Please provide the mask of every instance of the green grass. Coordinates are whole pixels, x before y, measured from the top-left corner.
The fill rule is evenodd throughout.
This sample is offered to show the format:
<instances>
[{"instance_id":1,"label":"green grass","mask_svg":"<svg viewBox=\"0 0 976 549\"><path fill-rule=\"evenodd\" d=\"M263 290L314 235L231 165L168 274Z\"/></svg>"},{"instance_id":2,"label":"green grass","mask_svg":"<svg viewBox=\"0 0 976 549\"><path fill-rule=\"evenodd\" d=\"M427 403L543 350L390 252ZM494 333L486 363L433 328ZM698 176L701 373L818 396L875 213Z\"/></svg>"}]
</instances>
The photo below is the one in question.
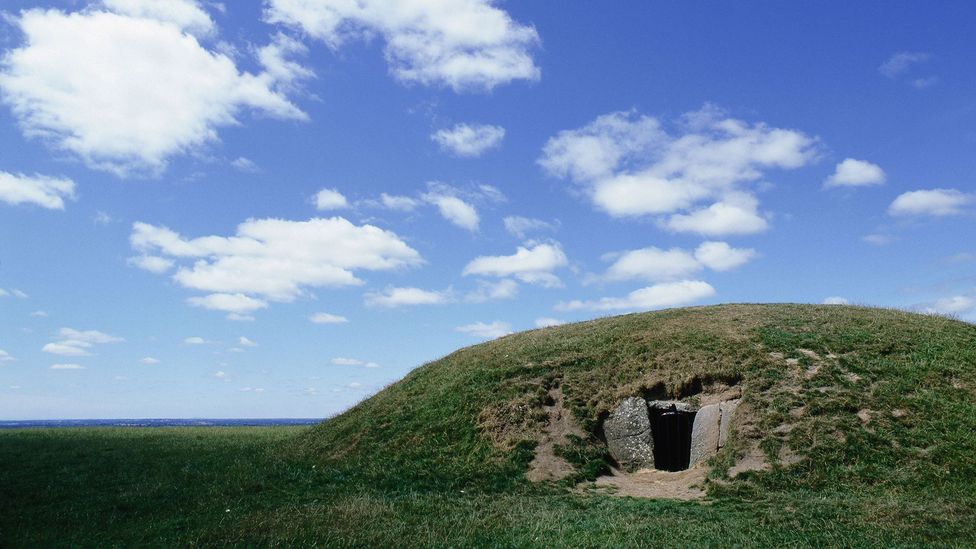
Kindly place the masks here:
<instances>
[{"instance_id":1,"label":"green grass","mask_svg":"<svg viewBox=\"0 0 976 549\"><path fill-rule=\"evenodd\" d=\"M884 310L835 306L741 305L684 309L624 316L518 334L459 351L418 369L399 382L331 421L311 428L58 429L0 432L0 546L75 545L220 545L229 544L357 546L593 546L734 545L971 546L976 544L976 326L944 318ZM560 386L577 421L594 434L601 418L622 396L657 393L681 394L697 380L738 381L743 388L743 411L751 420L733 435L733 443L714 458L705 502L656 501L577 494L560 485L533 485L523 480L548 388ZM753 443L774 459L784 446L805 457L799 463L727 479L726 470ZM606 459L603 443L593 434L559 451L580 465L580 478L597 473ZM798 349L837 355L809 379L795 373L811 363ZM769 353L800 360L794 368ZM858 419L857 412L870 411L870 423Z\"/></svg>"}]
</instances>

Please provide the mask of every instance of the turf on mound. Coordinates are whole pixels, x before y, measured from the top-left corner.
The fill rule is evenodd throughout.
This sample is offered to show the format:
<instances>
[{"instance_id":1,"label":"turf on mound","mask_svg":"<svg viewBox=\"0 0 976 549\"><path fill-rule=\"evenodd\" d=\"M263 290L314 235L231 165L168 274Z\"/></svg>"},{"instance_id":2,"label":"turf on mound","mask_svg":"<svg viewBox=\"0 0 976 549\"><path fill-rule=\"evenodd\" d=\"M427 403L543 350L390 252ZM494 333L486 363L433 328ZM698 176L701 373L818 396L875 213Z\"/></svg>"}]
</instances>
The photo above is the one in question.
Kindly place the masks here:
<instances>
[{"instance_id":1,"label":"turf on mound","mask_svg":"<svg viewBox=\"0 0 976 549\"><path fill-rule=\"evenodd\" d=\"M861 307L792 305L725 305L635 314L525 332L461 350L426 365L347 412L309 431L295 444L298 454L342 472L366 487L387 492L425 490L508 491L524 485L527 468L546 422L553 388L557 388L583 434L554 449L574 466L575 472L565 483L573 484L606 472L610 463L601 433L601 420L625 397L692 398L704 386L737 386L743 398L730 442L709 463L711 477L706 486L712 496L746 497L750 492L776 490L918 490L945 495L976 494L976 326L940 317ZM728 478L729 469L758 451L765 470Z\"/></svg>"}]
</instances>

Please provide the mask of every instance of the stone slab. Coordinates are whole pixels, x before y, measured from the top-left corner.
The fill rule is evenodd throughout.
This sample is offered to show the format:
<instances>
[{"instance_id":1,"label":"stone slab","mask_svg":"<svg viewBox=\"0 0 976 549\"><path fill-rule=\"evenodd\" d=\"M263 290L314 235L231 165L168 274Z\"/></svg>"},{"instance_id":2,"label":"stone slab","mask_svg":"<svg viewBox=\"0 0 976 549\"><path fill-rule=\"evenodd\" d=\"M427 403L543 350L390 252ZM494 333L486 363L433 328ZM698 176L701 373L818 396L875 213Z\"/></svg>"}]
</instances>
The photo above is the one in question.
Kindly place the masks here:
<instances>
[{"instance_id":1,"label":"stone slab","mask_svg":"<svg viewBox=\"0 0 976 549\"><path fill-rule=\"evenodd\" d=\"M721 404L713 404L702 407L696 414L692 429L689 468L703 462L716 453L719 447L721 418Z\"/></svg>"},{"instance_id":2,"label":"stone slab","mask_svg":"<svg viewBox=\"0 0 976 549\"><path fill-rule=\"evenodd\" d=\"M653 450L653 439L647 402L640 398L632 397L624 400L608 417L604 423L603 428L609 451L614 460L625 470L632 471L643 468L652 467L654 463Z\"/></svg>"},{"instance_id":3,"label":"stone slab","mask_svg":"<svg viewBox=\"0 0 976 549\"><path fill-rule=\"evenodd\" d=\"M685 412L695 412L696 408L690 404L674 401L654 400L648 402L648 407L652 410L660 410L665 411L670 410L671 406L674 405L678 411Z\"/></svg>"}]
</instances>

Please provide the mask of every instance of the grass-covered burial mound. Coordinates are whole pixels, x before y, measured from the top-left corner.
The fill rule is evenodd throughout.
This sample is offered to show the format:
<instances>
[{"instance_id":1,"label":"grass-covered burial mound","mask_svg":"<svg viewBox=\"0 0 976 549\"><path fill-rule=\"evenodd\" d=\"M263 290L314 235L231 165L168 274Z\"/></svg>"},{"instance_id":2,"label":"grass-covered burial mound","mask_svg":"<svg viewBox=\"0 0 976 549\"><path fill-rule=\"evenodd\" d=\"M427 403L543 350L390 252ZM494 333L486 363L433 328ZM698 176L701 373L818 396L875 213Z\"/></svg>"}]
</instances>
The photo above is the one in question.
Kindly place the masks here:
<instances>
[{"instance_id":1,"label":"grass-covered burial mound","mask_svg":"<svg viewBox=\"0 0 976 549\"><path fill-rule=\"evenodd\" d=\"M942 317L860 307L789 305L725 305L634 314L519 333L459 351L424 366L345 413L312 428L270 431L239 430L125 431L29 431L0 433L0 546L48 543L114 544L270 543L338 545L607 546L650 545L809 545L976 544L976 326Z\"/></svg>"}]
</instances>

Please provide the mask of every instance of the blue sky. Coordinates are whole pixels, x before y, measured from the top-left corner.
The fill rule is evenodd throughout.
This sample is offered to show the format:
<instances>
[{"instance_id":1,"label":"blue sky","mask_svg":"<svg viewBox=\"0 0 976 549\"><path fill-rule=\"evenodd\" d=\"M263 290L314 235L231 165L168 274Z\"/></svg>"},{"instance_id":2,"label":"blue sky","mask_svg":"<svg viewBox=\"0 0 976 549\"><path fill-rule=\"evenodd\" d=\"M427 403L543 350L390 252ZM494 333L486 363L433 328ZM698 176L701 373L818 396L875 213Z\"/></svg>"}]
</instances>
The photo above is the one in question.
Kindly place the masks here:
<instances>
[{"instance_id":1,"label":"blue sky","mask_svg":"<svg viewBox=\"0 0 976 549\"><path fill-rule=\"evenodd\" d=\"M632 311L728 302L839 302L903 308L976 320L976 154L976 54L971 41L976 11L970 2L667 3L649 2L550 2L269 0L244 4L171 0L25 2L5 2L0 43L0 419L152 417L324 417L339 412L428 361L467 345L514 331Z\"/></svg>"}]
</instances>

